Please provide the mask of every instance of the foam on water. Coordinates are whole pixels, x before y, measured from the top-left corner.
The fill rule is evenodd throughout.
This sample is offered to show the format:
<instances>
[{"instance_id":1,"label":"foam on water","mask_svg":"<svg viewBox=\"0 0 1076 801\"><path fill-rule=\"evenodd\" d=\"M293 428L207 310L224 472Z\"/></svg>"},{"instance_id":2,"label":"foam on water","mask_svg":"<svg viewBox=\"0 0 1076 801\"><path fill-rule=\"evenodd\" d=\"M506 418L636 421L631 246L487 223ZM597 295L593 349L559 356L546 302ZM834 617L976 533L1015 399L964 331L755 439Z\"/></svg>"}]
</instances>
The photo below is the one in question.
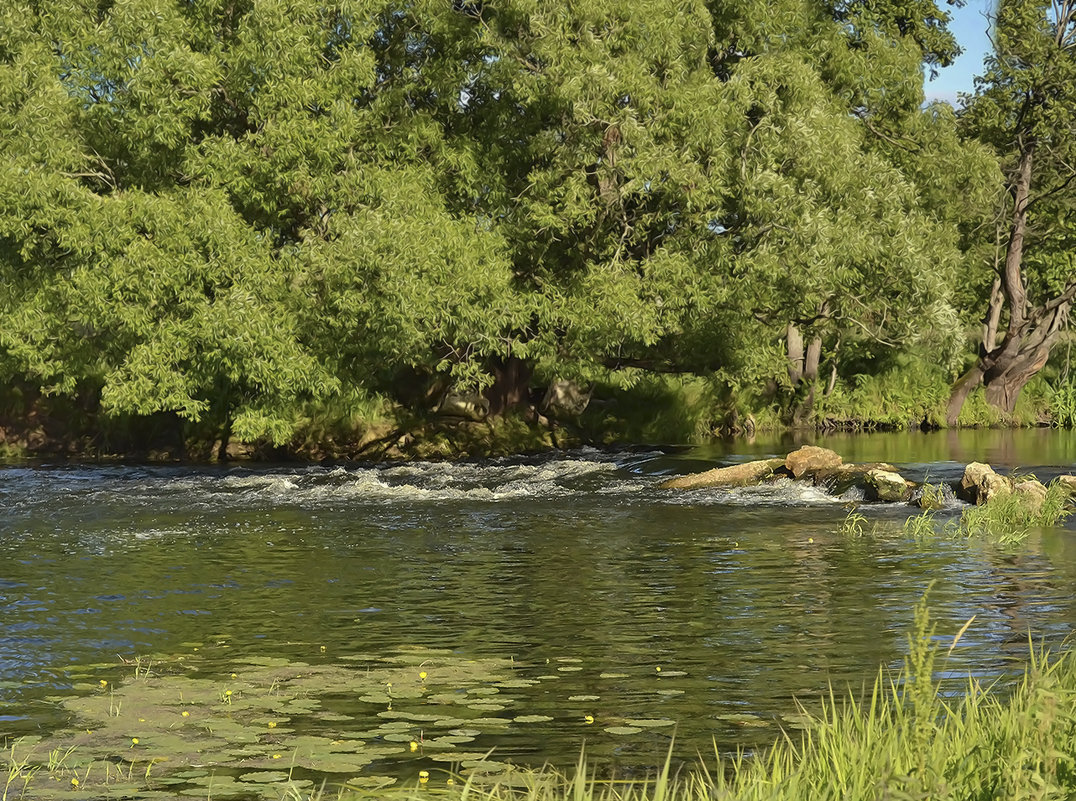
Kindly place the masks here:
<instances>
[{"instance_id":1,"label":"foam on water","mask_svg":"<svg viewBox=\"0 0 1076 801\"><path fill-rule=\"evenodd\" d=\"M603 503L717 506L830 506L859 499L834 496L809 482L784 479L758 486L685 491L660 489L660 483L670 476L668 455L655 451L607 453L587 449L549 457L457 462L419 462L357 466L298 466L214 468L154 467L86 467L6 472L6 489L19 497L12 512L33 515L44 509L90 509L97 505L130 509L171 507L174 511L274 507L311 508L383 507L432 503L494 504L522 500L532 501L601 498Z\"/></svg>"}]
</instances>

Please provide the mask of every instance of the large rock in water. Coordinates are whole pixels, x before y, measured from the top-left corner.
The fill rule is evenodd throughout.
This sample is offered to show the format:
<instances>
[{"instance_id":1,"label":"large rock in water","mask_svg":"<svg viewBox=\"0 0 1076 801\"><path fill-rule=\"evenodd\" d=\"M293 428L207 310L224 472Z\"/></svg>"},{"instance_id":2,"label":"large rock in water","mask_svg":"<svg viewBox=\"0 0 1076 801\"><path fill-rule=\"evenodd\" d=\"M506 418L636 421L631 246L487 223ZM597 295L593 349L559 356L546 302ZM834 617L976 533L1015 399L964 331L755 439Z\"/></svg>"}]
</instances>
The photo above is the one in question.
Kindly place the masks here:
<instances>
[{"instance_id":1,"label":"large rock in water","mask_svg":"<svg viewBox=\"0 0 1076 801\"><path fill-rule=\"evenodd\" d=\"M882 469L872 469L865 474L865 481L869 499L887 502L897 502L909 500L913 485L896 472Z\"/></svg>"},{"instance_id":2,"label":"large rock in water","mask_svg":"<svg viewBox=\"0 0 1076 801\"><path fill-rule=\"evenodd\" d=\"M795 478L799 479L806 475L812 475L823 470L831 470L840 466L843 462L842 458L832 450L815 446L805 446L788 454L784 462L785 469Z\"/></svg>"},{"instance_id":3,"label":"large rock in water","mask_svg":"<svg viewBox=\"0 0 1076 801\"><path fill-rule=\"evenodd\" d=\"M1012 490L1012 482L1007 478L996 473L989 464L973 462L966 466L960 485L960 495L964 500L979 505L987 503L993 498L1000 494L1006 494Z\"/></svg>"},{"instance_id":4,"label":"large rock in water","mask_svg":"<svg viewBox=\"0 0 1076 801\"><path fill-rule=\"evenodd\" d=\"M1028 512L1033 515L1037 515L1041 514L1047 494L1047 488L1040 481L1033 479L1021 481L1013 485L1013 493L1019 495L1025 503Z\"/></svg>"},{"instance_id":5,"label":"large rock in water","mask_svg":"<svg viewBox=\"0 0 1076 801\"><path fill-rule=\"evenodd\" d=\"M669 479L658 486L664 489L695 489L713 487L746 486L756 484L772 476L774 471L785 464L785 459L774 459L754 461Z\"/></svg>"}]
</instances>

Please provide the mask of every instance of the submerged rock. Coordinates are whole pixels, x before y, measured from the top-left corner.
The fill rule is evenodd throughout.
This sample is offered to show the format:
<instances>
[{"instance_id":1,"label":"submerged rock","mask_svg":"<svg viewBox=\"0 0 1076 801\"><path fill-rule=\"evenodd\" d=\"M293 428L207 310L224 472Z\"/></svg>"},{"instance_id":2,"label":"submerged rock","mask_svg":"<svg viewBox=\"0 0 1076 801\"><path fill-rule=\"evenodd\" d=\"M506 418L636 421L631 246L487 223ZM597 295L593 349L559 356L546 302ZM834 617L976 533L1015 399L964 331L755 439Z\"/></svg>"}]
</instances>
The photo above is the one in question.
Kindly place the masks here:
<instances>
[{"instance_id":1,"label":"submerged rock","mask_svg":"<svg viewBox=\"0 0 1076 801\"><path fill-rule=\"evenodd\" d=\"M662 489L693 489L724 486L728 487L753 485L772 477L775 471L785 465L785 460L778 458L744 463L670 479L659 485Z\"/></svg>"},{"instance_id":2,"label":"submerged rock","mask_svg":"<svg viewBox=\"0 0 1076 801\"><path fill-rule=\"evenodd\" d=\"M842 465L843 459L834 451L816 446L804 446L788 454L783 464L785 468L793 477L797 479L826 470L831 470Z\"/></svg>"},{"instance_id":3,"label":"submerged rock","mask_svg":"<svg viewBox=\"0 0 1076 801\"><path fill-rule=\"evenodd\" d=\"M1012 490L1012 484L1011 480L996 473L990 465L983 463L973 462L967 465L959 486L959 494L964 500L977 505L985 504L995 497L1000 494L1006 494Z\"/></svg>"},{"instance_id":4,"label":"submerged rock","mask_svg":"<svg viewBox=\"0 0 1076 801\"><path fill-rule=\"evenodd\" d=\"M865 474L865 483L868 490L868 499L886 502L896 502L905 501L910 498L913 485L896 472L882 469L872 469Z\"/></svg>"}]
</instances>

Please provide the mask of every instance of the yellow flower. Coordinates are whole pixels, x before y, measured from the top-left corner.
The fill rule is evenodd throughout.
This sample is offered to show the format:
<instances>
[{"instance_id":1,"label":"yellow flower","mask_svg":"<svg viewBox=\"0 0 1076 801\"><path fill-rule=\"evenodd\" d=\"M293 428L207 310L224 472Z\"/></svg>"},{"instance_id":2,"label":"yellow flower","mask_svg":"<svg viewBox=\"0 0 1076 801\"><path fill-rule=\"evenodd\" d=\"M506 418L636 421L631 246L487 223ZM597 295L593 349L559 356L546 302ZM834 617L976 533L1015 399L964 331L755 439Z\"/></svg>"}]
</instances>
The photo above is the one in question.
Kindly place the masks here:
<instances>
[{"instance_id":1,"label":"yellow flower","mask_svg":"<svg viewBox=\"0 0 1076 801\"><path fill-rule=\"evenodd\" d=\"M425 770L421 770L418 774L420 784L421 783L427 783L429 779L429 772Z\"/></svg>"},{"instance_id":2,"label":"yellow flower","mask_svg":"<svg viewBox=\"0 0 1076 801\"><path fill-rule=\"evenodd\" d=\"M413 752L417 751L418 747L418 743L416 741L412 741L409 743L410 751Z\"/></svg>"},{"instance_id":3,"label":"yellow flower","mask_svg":"<svg viewBox=\"0 0 1076 801\"><path fill-rule=\"evenodd\" d=\"M268 728L272 729L273 728L277 727L277 723L275 721L269 721L268 724Z\"/></svg>"},{"instance_id":4,"label":"yellow flower","mask_svg":"<svg viewBox=\"0 0 1076 801\"><path fill-rule=\"evenodd\" d=\"M455 783L454 779L450 777L446 780L446 784L452 787Z\"/></svg>"},{"instance_id":5,"label":"yellow flower","mask_svg":"<svg viewBox=\"0 0 1076 801\"><path fill-rule=\"evenodd\" d=\"M272 757L272 759L280 759L282 755L278 754L273 754Z\"/></svg>"},{"instance_id":6,"label":"yellow flower","mask_svg":"<svg viewBox=\"0 0 1076 801\"><path fill-rule=\"evenodd\" d=\"M189 711L184 711L180 714L184 717L189 717L190 715Z\"/></svg>"},{"instance_id":7,"label":"yellow flower","mask_svg":"<svg viewBox=\"0 0 1076 801\"><path fill-rule=\"evenodd\" d=\"M134 745L138 745L140 741L139 742L139 738L135 737L131 739L132 744Z\"/></svg>"},{"instance_id":8,"label":"yellow flower","mask_svg":"<svg viewBox=\"0 0 1076 801\"><path fill-rule=\"evenodd\" d=\"M71 781L71 785L74 787L78 787L80 783L78 779L76 778L72 778Z\"/></svg>"},{"instance_id":9,"label":"yellow flower","mask_svg":"<svg viewBox=\"0 0 1076 801\"><path fill-rule=\"evenodd\" d=\"M662 668L660 666L656 666L656 672L661 672Z\"/></svg>"},{"instance_id":10,"label":"yellow flower","mask_svg":"<svg viewBox=\"0 0 1076 801\"><path fill-rule=\"evenodd\" d=\"M594 722L594 718L593 716L588 714L589 715L585 715L583 719L585 724L593 724Z\"/></svg>"},{"instance_id":11,"label":"yellow flower","mask_svg":"<svg viewBox=\"0 0 1076 801\"><path fill-rule=\"evenodd\" d=\"M108 683L106 680L103 679L99 681L100 686L103 687L107 687Z\"/></svg>"},{"instance_id":12,"label":"yellow flower","mask_svg":"<svg viewBox=\"0 0 1076 801\"><path fill-rule=\"evenodd\" d=\"M322 645L321 647L320 645L320 652L322 652L322 653L326 652L326 646Z\"/></svg>"},{"instance_id":13,"label":"yellow flower","mask_svg":"<svg viewBox=\"0 0 1076 801\"><path fill-rule=\"evenodd\" d=\"M232 695L232 691L230 690L226 690L224 694L226 695L224 696L230 696Z\"/></svg>"},{"instance_id":14,"label":"yellow flower","mask_svg":"<svg viewBox=\"0 0 1076 801\"><path fill-rule=\"evenodd\" d=\"M230 676L232 679L236 679L237 678L237 674L235 673L231 673Z\"/></svg>"},{"instance_id":15,"label":"yellow flower","mask_svg":"<svg viewBox=\"0 0 1076 801\"><path fill-rule=\"evenodd\" d=\"M426 671L420 671L419 676L420 680L424 680L428 677L426 676L428 675Z\"/></svg>"}]
</instances>

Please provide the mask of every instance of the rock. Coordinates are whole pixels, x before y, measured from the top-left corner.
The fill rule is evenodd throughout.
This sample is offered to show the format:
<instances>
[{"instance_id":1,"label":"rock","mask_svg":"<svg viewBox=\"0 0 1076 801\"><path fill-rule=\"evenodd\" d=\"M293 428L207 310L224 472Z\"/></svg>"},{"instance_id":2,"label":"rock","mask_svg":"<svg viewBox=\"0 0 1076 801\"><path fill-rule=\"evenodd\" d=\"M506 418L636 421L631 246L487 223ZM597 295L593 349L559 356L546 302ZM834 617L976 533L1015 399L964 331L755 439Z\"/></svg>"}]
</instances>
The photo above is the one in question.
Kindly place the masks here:
<instances>
[{"instance_id":1,"label":"rock","mask_svg":"<svg viewBox=\"0 0 1076 801\"><path fill-rule=\"evenodd\" d=\"M788 454L784 462L785 469L795 478L801 478L806 475L813 475L819 471L833 469L839 467L843 462L842 458L832 450L815 446L805 446Z\"/></svg>"},{"instance_id":2,"label":"rock","mask_svg":"<svg viewBox=\"0 0 1076 801\"><path fill-rule=\"evenodd\" d=\"M910 496L913 485L896 472L876 468L867 472L865 476L865 483L868 490L868 499L886 502L898 502L907 500Z\"/></svg>"},{"instance_id":3,"label":"rock","mask_svg":"<svg viewBox=\"0 0 1076 801\"><path fill-rule=\"evenodd\" d=\"M459 417L475 421L481 421L486 419L489 413L489 400L478 393L464 393L450 392L444 396L437 410L438 414L453 417Z\"/></svg>"},{"instance_id":4,"label":"rock","mask_svg":"<svg viewBox=\"0 0 1076 801\"><path fill-rule=\"evenodd\" d=\"M1038 516L1042 511L1043 506L1047 493L1047 488L1039 481L1033 479L1029 479L1015 484L1012 489L1012 493L1020 495L1023 500L1029 513Z\"/></svg>"},{"instance_id":5,"label":"rock","mask_svg":"<svg viewBox=\"0 0 1076 801\"><path fill-rule=\"evenodd\" d=\"M996 473L990 465L974 462L967 465L959 486L959 494L964 500L977 505L985 504L998 495L1010 492L1012 488L1012 482L1007 478Z\"/></svg>"},{"instance_id":6,"label":"rock","mask_svg":"<svg viewBox=\"0 0 1076 801\"><path fill-rule=\"evenodd\" d=\"M558 379L551 382L541 404L541 409L554 418L577 417L583 413L589 404L591 398L592 390L584 390L577 384L571 381Z\"/></svg>"},{"instance_id":7,"label":"rock","mask_svg":"<svg viewBox=\"0 0 1076 801\"><path fill-rule=\"evenodd\" d=\"M1061 475L1056 478L1054 483L1055 483L1065 489L1070 496L1076 495L1076 475Z\"/></svg>"},{"instance_id":8,"label":"rock","mask_svg":"<svg viewBox=\"0 0 1076 801\"><path fill-rule=\"evenodd\" d=\"M896 468L886 463L869 463L867 464L842 464L834 468L822 469L815 472L813 476L815 484L821 486L832 495L839 496L854 487L866 489L866 474L875 468L891 472L896 472Z\"/></svg>"},{"instance_id":9,"label":"rock","mask_svg":"<svg viewBox=\"0 0 1076 801\"><path fill-rule=\"evenodd\" d=\"M714 469L699 473L672 478L659 485L663 489L695 489L711 487L725 487L744 486L756 484L772 476L774 471L785 464L785 460L778 459L760 460Z\"/></svg>"}]
</instances>

